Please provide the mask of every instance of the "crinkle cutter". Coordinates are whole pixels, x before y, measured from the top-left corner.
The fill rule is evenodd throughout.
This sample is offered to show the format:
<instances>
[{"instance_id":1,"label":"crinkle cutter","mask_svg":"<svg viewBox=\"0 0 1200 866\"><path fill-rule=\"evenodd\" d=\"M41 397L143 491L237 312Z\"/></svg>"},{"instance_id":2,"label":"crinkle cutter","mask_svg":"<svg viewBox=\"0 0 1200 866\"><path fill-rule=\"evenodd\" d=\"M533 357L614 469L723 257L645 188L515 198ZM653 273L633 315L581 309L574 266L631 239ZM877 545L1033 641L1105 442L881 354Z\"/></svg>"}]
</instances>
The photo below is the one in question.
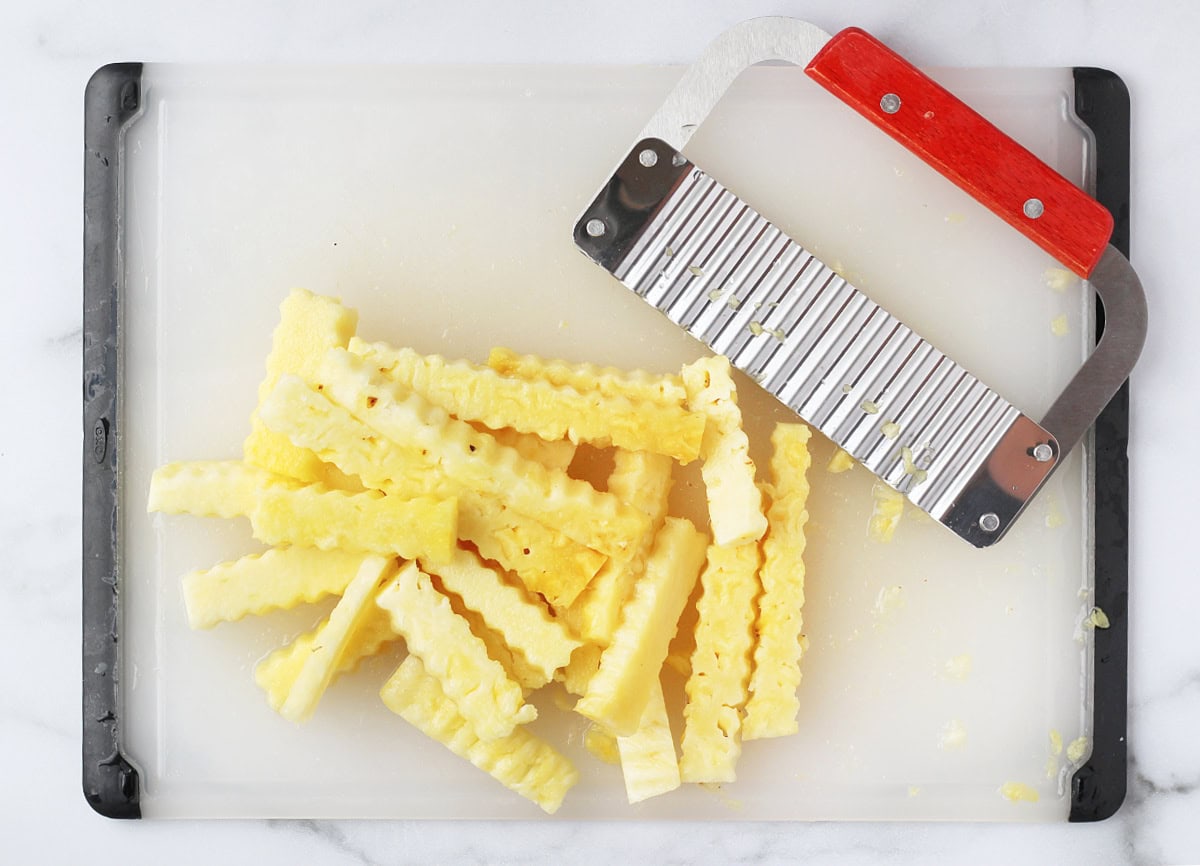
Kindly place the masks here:
<instances>
[{"instance_id":1,"label":"crinkle cutter","mask_svg":"<svg viewBox=\"0 0 1200 866\"><path fill-rule=\"evenodd\" d=\"M1106 209L879 41L855 27L831 36L811 24L788 18L759 18L740 23L717 38L682 78L574 228L575 241L584 253L693 336L718 352L920 508L977 548L998 542L1060 461L1080 440L1132 369L1145 340L1146 304L1140 281L1126 258L1108 243L1114 222ZM680 151L738 74L752 64L776 60L804 66L806 73L1091 284L1104 308L1104 330L1092 354L1039 422L1027 416L872 301L691 161ZM728 291L742 302L734 308L725 300Z\"/></svg>"}]
</instances>

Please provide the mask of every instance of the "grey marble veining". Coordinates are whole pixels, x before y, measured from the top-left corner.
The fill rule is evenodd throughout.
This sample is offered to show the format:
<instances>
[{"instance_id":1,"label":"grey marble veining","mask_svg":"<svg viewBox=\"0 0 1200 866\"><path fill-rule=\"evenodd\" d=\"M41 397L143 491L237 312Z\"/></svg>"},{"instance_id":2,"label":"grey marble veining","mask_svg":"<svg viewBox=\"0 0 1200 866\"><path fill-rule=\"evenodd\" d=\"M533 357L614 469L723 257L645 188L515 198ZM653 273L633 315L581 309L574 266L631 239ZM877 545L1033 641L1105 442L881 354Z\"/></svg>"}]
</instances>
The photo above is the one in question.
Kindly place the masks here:
<instances>
[{"instance_id":1,"label":"grey marble veining","mask_svg":"<svg viewBox=\"0 0 1200 866\"><path fill-rule=\"evenodd\" d=\"M349 0L322 14L298 12L285 3L215 3L174 10L146 0L102 4L55 0L7 9L0 33L0 91L9 110L3 149L7 171L0 236L8 319L3 346L0 524L0 644L11 671L0 697L0 730L8 746L6 783L0 795L7 861L36 863L319 864L482 863L978 863L1180 864L1200 862L1200 645L1195 640L1200 584L1194 578L1195 492L1200 480L1191 455L1200 417L1195 396L1200 299L1194 280L1194 238L1200 226L1200 176L1193 167L1200 131L1194 108L1200 61L1191 41L1200 29L1200 6L1180 0L1147 4L1076 0L1051 4L1019 0L981 6L957 2L838 2L706 4L564 3L530 16L522 3L460 3L458 15L437 4L407 8ZM713 34L739 17L781 11L810 18L828 29L861 24L922 65L1098 65L1119 71L1132 91L1134 109L1133 256L1152 302L1150 341L1134 378L1129 798L1117 817L1098 826L877 824L643 824L186 821L115 823L98 818L85 806L79 787L79 417L82 92L91 70L116 59L351 61L685 61Z\"/></svg>"}]
</instances>

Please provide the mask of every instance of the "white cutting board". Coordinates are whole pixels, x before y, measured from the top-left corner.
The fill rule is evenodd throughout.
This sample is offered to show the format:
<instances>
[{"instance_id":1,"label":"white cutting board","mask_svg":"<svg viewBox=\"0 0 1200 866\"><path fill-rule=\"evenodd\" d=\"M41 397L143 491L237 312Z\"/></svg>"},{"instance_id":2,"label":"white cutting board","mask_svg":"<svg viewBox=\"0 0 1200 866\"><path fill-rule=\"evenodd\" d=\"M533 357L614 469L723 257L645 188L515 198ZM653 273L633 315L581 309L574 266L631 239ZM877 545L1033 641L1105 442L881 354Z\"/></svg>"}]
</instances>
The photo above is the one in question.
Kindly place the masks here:
<instances>
[{"instance_id":1,"label":"white cutting board","mask_svg":"<svg viewBox=\"0 0 1200 866\"><path fill-rule=\"evenodd\" d=\"M575 250L571 225L680 74L677 68L516 67L236 69L151 66L144 73L145 112L127 135L125 356L123 365L126 750L142 773L144 815L534 817L542 813L391 716L375 696L396 658L378 660L333 686L309 724L295 726L272 713L251 678L255 661L319 619L329 604L194 632L187 629L178 580L185 571L259 549L243 523L144 514L149 472L168 460L238 456L281 298L293 285L338 295L361 312L361 335L479 361L494 344L552 356L665 371L695 357L701 348ZM1062 820L1070 768L1049 753L1051 728L1068 741L1090 732L1090 695L1088 510L1083 454L1074 453L1007 538L992 550L975 551L910 508L890 545L867 538L872 480L862 468L835 477L824 470L832 448L815 443L800 734L746 745L735 785L686 789L633 808L626 804L618 769L594 761L580 746L587 723L545 699L535 728L575 758L584 776L559 813L564 818L842 819L891 818ZM792 68L762 66L743 77L689 146L688 155L881 303L1033 417L1044 411L1085 356L1089 306L1078 280L1059 292L1046 285L1050 259ZM1088 139L1069 119L1069 71L952 71L935 76L1073 181L1083 181ZM740 392L762 466L764 435L783 411L746 380ZM1035 787L1039 802L1011 804L998 791L1011 780ZM969 656L969 675L947 676L947 661ZM1066 336L1051 333L1058 316L1066 316ZM945 742L951 728L966 734L960 745Z\"/></svg>"}]
</instances>

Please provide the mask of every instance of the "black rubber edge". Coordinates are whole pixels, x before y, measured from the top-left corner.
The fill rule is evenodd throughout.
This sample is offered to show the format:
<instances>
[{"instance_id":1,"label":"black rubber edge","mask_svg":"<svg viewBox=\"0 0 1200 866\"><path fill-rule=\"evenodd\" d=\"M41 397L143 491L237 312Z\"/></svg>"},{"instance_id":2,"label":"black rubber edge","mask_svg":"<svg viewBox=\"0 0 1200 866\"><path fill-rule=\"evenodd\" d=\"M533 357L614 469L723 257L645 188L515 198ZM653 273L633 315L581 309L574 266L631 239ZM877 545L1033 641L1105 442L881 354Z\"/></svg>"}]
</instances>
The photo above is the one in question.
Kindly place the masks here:
<instances>
[{"instance_id":1,"label":"black rubber edge","mask_svg":"<svg viewBox=\"0 0 1200 866\"><path fill-rule=\"evenodd\" d=\"M1070 822L1099 822L1116 814L1127 795L1128 589L1128 486L1129 382L1125 383L1096 421L1094 443L1095 493L1094 534L1095 604L1107 614L1110 626L1094 632L1094 673L1092 755L1072 776ZM1130 97L1124 82L1112 71L1082 66L1074 69L1076 116L1093 131L1096 151L1096 198L1113 214L1114 224L1111 244L1128 258L1130 254ZM1097 336L1103 328L1103 310L1097 309Z\"/></svg>"},{"instance_id":2,"label":"black rubber edge","mask_svg":"<svg viewBox=\"0 0 1200 866\"><path fill-rule=\"evenodd\" d=\"M83 367L82 636L82 785L86 800L97 813L110 818L141 818L139 773L121 751L121 601L119 491L121 420L119 412L119 333L124 275L123 271L121 195L123 131L140 110L142 64L128 63L106 65L93 74L85 89L84 167Z\"/></svg>"}]
</instances>

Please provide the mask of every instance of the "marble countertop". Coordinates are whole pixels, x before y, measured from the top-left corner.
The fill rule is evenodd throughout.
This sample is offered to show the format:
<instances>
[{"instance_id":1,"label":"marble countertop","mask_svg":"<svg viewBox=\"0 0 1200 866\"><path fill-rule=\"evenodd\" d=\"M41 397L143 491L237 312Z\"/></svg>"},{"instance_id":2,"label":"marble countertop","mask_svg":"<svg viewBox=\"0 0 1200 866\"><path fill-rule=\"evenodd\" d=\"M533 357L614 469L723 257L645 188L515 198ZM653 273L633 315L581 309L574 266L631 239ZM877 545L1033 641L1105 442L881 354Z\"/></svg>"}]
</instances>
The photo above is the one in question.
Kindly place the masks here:
<instances>
[{"instance_id":1,"label":"marble countertop","mask_svg":"<svg viewBox=\"0 0 1200 866\"><path fill-rule=\"evenodd\" d=\"M294 11L290 3L221 0L177 10L151 0L92 3L51 0L8 9L0 33L0 92L7 110L4 162L10 176L0 208L0 240L11 319L1 353L9 421L0 437L0 471L7 482L0 500L0 540L9 560L0 589L5 609L0 644L15 671L0 699L0 731L9 745L10 777L1 794L6 860L35 863L102 862L380 864L416 862L604 862L825 863L917 862L1148 864L1200 863L1200 650L1194 638L1200 583L1190 577L1190 492L1200 487L1200 474L1189 456L1200 416L1194 396L1200 299L1188 276L1200 212L1194 148L1200 147L1200 119L1194 109L1200 62L1191 37L1200 30L1200 5L1181 0L1130 5L1112 0L1017 0L973 5L952 0L660 3L610 2L406 4L344 0L317 13ZM94 68L113 60L319 62L687 62L725 25L758 14L793 14L832 30L851 24L865 27L920 66L1099 66L1115 70L1130 87L1133 109L1133 261L1148 290L1152 318L1148 344L1134 376L1131 435L1131 609L1129 798L1116 817L1097 825L519 823L255 821L112 822L92 814L81 794L79 780L80 453L82 100L84 84Z\"/></svg>"}]
</instances>

